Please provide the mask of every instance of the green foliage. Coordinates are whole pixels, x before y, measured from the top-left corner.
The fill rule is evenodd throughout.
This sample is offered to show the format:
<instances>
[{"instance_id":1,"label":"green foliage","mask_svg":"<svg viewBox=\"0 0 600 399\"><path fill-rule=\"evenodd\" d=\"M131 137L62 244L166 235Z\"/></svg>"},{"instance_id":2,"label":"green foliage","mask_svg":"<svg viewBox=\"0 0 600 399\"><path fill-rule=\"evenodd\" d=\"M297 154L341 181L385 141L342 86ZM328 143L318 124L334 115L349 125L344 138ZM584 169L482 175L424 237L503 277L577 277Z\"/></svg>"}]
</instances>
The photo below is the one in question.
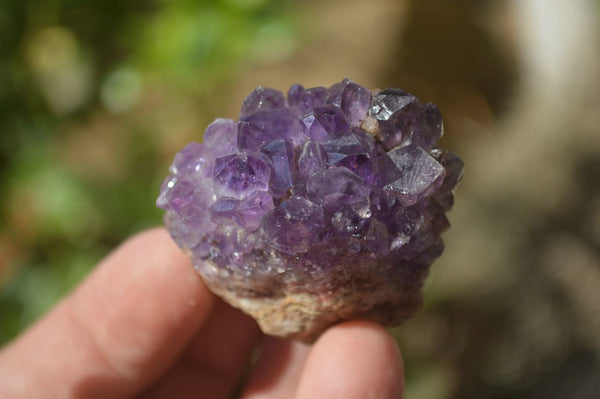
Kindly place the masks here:
<instances>
[{"instance_id":1,"label":"green foliage","mask_svg":"<svg viewBox=\"0 0 600 399\"><path fill-rule=\"evenodd\" d=\"M183 136L177 136L179 124L194 125L213 116L199 105L213 103L215 90L229 80L239 67L260 60L274 60L289 53L294 46L296 35L286 2L277 0L129 1L60 0L48 2L29 0L1 0L0 8L0 185L2 192L0 196L0 344L7 341L47 310L85 275L104 254L130 234L161 222L161 213L154 205L161 179Z\"/></svg>"}]
</instances>

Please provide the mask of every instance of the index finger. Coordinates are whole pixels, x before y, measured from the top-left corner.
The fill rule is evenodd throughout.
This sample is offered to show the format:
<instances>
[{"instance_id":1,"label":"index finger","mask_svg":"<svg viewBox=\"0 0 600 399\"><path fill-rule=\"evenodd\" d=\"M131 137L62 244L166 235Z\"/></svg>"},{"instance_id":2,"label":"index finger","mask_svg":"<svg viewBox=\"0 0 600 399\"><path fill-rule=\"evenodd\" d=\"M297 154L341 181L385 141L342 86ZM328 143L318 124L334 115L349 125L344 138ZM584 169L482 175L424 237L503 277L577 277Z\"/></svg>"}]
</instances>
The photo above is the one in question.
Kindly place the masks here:
<instances>
[{"instance_id":1,"label":"index finger","mask_svg":"<svg viewBox=\"0 0 600 399\"><path fill-rule=\"evenodd\" d=\"M174 361L208 317L216 300L204 285L187 258L172 241L164 229L155 229L140 234L129 240L107 257L79 287L18 339L0 352L0 393L6 392L8 397L113 397L127 396L137 392L165 371Z\"/></svg>"}]
</instances>

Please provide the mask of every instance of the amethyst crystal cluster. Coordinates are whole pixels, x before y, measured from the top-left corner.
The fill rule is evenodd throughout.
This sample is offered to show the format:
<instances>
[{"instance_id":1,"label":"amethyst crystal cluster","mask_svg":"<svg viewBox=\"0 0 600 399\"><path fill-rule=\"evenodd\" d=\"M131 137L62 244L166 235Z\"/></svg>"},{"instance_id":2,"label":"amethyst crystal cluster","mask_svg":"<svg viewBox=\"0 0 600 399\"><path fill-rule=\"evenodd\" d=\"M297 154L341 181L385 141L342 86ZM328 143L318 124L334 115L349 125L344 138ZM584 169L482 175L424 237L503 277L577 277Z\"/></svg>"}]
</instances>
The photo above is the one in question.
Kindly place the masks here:
<instances>
[{"instance_id":1,"label":"amethyst crystal cluster","mask_svg":"<svg viewBox=\"0 0 600 399\"><path fill-rule=\"evenodd\" d=\"M442 119L436 105L420 103L416 97L396 88L373 92L346 79L328 88L293 85L285 96L279 91L262 87L256 89L244 100L238 121L218 118L206 128L203 143L191 143L177 154L156 204L166 210L165 221L173 238L188 254L209 288L233 305L252 315L266 333L311 341L333 323L352 318L369 319L387 325L396 325L412 315L422 303L422 285L430 264L442 253L443 245L440 235L450 226L444 213L453 205L453 190L460 179L463 163L456 155L434 146L442 134Z\"/></svg>"}]
</instances>

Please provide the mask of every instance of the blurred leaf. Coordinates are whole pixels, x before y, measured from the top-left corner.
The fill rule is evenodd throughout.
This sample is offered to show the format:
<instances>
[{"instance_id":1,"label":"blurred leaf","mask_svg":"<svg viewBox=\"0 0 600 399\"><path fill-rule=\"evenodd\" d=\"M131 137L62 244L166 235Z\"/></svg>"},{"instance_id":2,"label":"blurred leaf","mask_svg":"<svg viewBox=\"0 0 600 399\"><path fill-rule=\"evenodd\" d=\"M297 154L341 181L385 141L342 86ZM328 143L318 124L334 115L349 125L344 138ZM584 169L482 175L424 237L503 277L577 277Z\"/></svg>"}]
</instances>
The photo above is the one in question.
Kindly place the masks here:
<instances>
[{"instance_id":1,"label":"blurred leaf","mask_svg":"<svg viewBox=\"0 0 600 399\"><path fill-rule=\"evenodd\" d=\"M87 272L103 254L134 232L161 222L162 212L154 206L161 180L167 170L166 159L190 133L201 135L198 120L204 122L217 102L214 95L240 66L253 62L267 62L289 56L296 44L296 29L289 16L288 2L279 0L121 1L58 0L49 2L30 0L1 0L0 7L0 184L3 190L0 201L0 248L15 248L15 255L0 263L2 280L0 287L0 344L7 341L47 310Z\"/></svg>"}]
</instances>

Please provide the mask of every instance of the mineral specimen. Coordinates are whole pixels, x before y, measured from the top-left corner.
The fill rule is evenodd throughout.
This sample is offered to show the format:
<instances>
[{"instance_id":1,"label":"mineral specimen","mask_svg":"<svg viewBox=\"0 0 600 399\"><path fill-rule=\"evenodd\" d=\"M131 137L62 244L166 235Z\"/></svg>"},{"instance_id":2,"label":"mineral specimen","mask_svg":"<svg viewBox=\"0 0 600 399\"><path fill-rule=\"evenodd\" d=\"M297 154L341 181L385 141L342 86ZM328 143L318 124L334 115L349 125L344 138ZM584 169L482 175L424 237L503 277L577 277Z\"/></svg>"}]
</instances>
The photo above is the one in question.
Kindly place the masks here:
<instances>
[{"instance_id":1,"label":"mineral specimen","mask_svg":"<svg viewBox=\"0 0 600 399\"><path fill-rule=\"evenodd\" d=\"M166 210L165 221L174 240L186 252L210 289L232 305L252 315L265 333L311 341L328 327L340 321L354 318L369 319L389 326L398 324L412 315L422 304L422 286L430 265L443 252L441 233L449 227L445 214L453 205L453 191L461 176L463 163L456 155L435 146L443 131L440 112L434 104L421 104L416 97L396 88L373 92L346 79L328 88L320 87L306 89L300 85L293 85L286 94L264 87L257 88L244 100L238 122L219 118L206 128L203 143L191 143L177 154L156 204Z\"/></svg>"}]
</instances>

